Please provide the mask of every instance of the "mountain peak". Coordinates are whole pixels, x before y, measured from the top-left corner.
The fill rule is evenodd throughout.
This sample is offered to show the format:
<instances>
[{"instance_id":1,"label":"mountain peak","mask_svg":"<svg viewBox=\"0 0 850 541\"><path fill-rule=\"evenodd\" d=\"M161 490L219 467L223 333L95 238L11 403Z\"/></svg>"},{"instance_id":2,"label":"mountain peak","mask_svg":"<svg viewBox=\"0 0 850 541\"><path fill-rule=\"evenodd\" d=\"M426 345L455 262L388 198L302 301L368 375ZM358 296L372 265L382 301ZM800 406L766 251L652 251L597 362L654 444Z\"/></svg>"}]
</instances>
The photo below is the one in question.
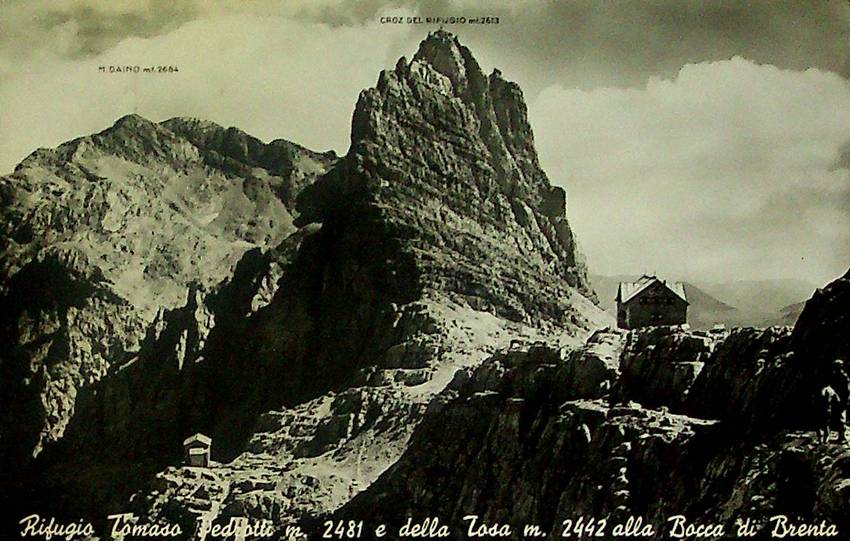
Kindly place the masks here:
<instances>
[{"instance_id":1,"label":"mountain peak","mask_svg":"<svg viewBox=\"0 0 850 541\"><path fill-rule=\"evenodd\" d=\"M111 126L92 136L91 137L101 143L105 143L109 141L111 145L119 145L129 138L132 140L157 138L162 135L168 133L168 130L159 124L148 119L136 113L131 113L118 118ZM166 136L166 140L171 139Z\"/></svg>"},{"instance_id":2,"label":"mountain peak","mask_svg":"<svg viewBox=\"0 0 850 541\"><path fill-rule=\"evenodd\" d=\"M448 289L495 304L497 312L519 320L534 317L542 312L531 297L567 297L566 292L541 292L555 283L574 288L592 297L586 281L586 270L565 216L566 196L561 188L551 186L537 159L524 100L518 86L503 79L500 71L486 76L470 51L453 34L441 30L427 35L409 63L400 58L394 69L382 71L376 87L362 91L352 119L351 147L336 172L316 183L299 205L303 222L336 219L351 208L353 198L359 198L363 206L378 205L383 216L400 224L428 223L434 208L440 208L447 225L428 225L412 244L416 253L442 253L445 238L469 238L471 230L479 231L478 243L452 247L454 262L445 264L421 263L433 281ZM524 291L505 293L492 277L497 276L538 276L540 282ZM507 240L522 236L533 249L533 257ZM480 268L484 259L492 262L489 274L465 275L469 268ZM569 310L564 306L547 311L549 317L560 318ZM486 255L472 247L485 244L495 248ZM465 285L475 283L475 294Z\"/></svg>"},{"instance_id":3,"label":"mountain peak","mask_svg":"<svg viewBox=\"0 0 850 541\"><path fill-rule=\"evenodd\" d=\"M418 49L413 58L413 62L425 62L438 72L448 78L452 85L456 96L465 94L470 85L470 79L483 79L483 73L467 48L461 44L456 36L449 32L441 29L429 34L420 44Z\"/></svg>"},{"instance_id":4,"label":"mountain peak","mask_svg":"<svg viewBox=\"0 0 850 541\"><path fill-rule=\"evenodd\" d=\"M154 146L161 147L160 143L154 144L168 131L155 123L135 113L130 113L119 118L109 127L95 134L79 137L61 144L55 148L42 148L33 152L16 166L16 172L33 166L62 167L92 152L120 155L132 160L145 152L132 152L133 147L144 147L146 152L150 151ZM170 138L165 136L165 144L171 144Z\"/></svg>"},{"instance_id":5,"label":"mountain peak","mask_svg":"<svg viewBox=\"0 0 850 541\"><path fill-rule=\"evenodd\" d=\"M176 133L189 130L212 131L216 131L224 129L222 126L212 121L193 117L173 117L160 123L159 124Z\"/></svg>"},{"instance_id":6,"label":"mountain peak","mask_svg":"<svg viewBox=\"0 0 850 541\"><path fill-rule=\"evenodd\" d=\"M446 54L456 56L459 60L461 45L456 35L443 29L439 29L431 32L420 42L418 50L414 58L428 60L434 55Z\"/></svg>"},{"instance_id":7,"label":"mountain peak","mask_svg":"<svg viewBox=\"0 0 850 541\"><path fill-rule=\"evenodd\" d=\"M125 126L130 127L148 126L152 126L155 124L153 122L147 119L136 113L129 113L119 118L113 125L113 127Z\"/></svg>"}]
</instances>

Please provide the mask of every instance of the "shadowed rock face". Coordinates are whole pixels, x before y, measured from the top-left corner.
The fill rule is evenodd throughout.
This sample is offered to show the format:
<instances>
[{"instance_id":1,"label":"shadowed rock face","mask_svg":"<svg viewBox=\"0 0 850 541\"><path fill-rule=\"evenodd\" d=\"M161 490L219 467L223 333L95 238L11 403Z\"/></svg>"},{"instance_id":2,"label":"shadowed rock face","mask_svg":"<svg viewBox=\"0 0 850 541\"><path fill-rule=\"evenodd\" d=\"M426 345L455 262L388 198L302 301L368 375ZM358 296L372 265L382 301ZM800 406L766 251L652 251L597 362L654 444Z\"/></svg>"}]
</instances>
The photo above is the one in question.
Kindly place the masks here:
<instances>
[{"instance_id":1,"label":"shadowed rock face","mask_svg":"<svg viewBox=\"0 0 850 541\"><path fill-rule=\"evenodd\" d=\"M411 254L420 273L419 287L455 293L474 305L516 321L550 320L571 322L570 289L574 288L592 298L584 265L565 217L564 192L551 186L539 166L520 90L496 73L487 78L467 49L447 32L436 32L423 41L412 61L400 60L394 70L381 72L377 87L362 92L353 115L351 149L339 167L303 193L302 221L324 221L331 217L361 212L355 205L365 205L381 213L382 221L395 230L405 252Z\"/></svg>"},{"instance_id":2,"label":"shadowed rock face","mask_svg":"<svg viewBox=\"0 0 850 541\"><path fill-rule=\"evenodd\" d=\"M311 182L335 161L335 156L319 154L280 140L267 145L252 139L251 152L242 163L218 152L233 152L215 141L249 140L248 136L208 123L176 119L158 125L131 114L103 132L72 141L52 150L39 149L22 162L11 175L0 178L3 219L0 223L0 337L6 346L0 354L0 375L5 385L0 397L0 463L11 479L38 480L28 469L34 459L62 440L70 424L109 432L116 424L96 425L97 416L76 416L81 405L88 406L99 382L146 350L145 338L163 324L164 314L185 304L190 291L204 290L229 277L247 249L269 250L293 233L293 209L282 194L295 198L302 184ZM109 411L144 424L145 417L136 411L137 404L130 402ZM137 371L139 380L160 381L155 369ZM107 410L114 393L96 400ZM99 439L80 443L84 448L105 443ZM170 423L160 406L161 425ZM136 382L127 380L128 388L144 388ZM193 135L192 142L179 134Z\"/></svg>"},{"instance_id":3,"label":"shadowed rock face","mask_svg":"<svg viewBox=\"0 0 850 541\"><path fill-rule=\"evenodd\" d=\"M770 537L770 516L787 515L793 521L815 524L826 521L844 532L850 525L850 452L845 444L819 443L814 430L813 381L824 384L829 360L846 351L844 327L850 305L842 301L847 282L846 275L814 294L792 334L787 328L735 329L730 332L686 331L673 326L629 331L604 330L594 333L583 347L571 351L543 346L499 352L477 367L458 372L450 386L431 403L405 454L375 483L339 510L332 518L365 518L395 531L411 516L415 523L437 515L452 531L451 539L467 539L468 515L477 515L479 522L509 524L518 540L524 524L538 524L546 539L560 539L565 520L583 516L607 520L609 530L637 515L655 528L655 538L668 537L671 516L683 514L691 522L722 525L727 536L734 536L736 521L750 519L761 536Z\"/></svg>"},{"instance_id":4,"label":"shadowed rock face","mask_svg":"<svg viewBox=\"0 0 850 541\"><path fill-rule=\"evenodd\" d=\"M360 96L352 121L351 147L346 157L317 153L281 139L266 144L238 130L192 119L174 119L157 124L132 114L100 133L32 154L11 175L0 179L0 196L4 202L2 275L2 336L11 346L2 356L4 433L17 438L1 442L3 466L12 470L11 508L74 516L123 511L133 491L135 509L155 519L193 520L198 511L192 505L162 501L188 481L179 468L182 438L199 430L213 436L213 460L226 463L206 501L221 515L275 509L280 517L312 516L336 508L371 482L399 456L430 399L449 382L455 368L474 365L512 339L578 344L588 328L611 322L592 302L584 265L565 217L566 197L540 170L520 89L497 74L485 76L468 50L443 31L428 36L410 63L403 59ZM268 484L259 473L280 480L261 503L251 499L252 486ZM46 284L40 294L31 287L34 280Z\"/></svg>"},{"instance_id":5,"label":"shadowed rock face","mask_svg":"<svg viewBox=\"0 0 850 541\"><path fill-rule=\"evenodd\" d=\"M345 157L316 153L280 139L266 144L242 132L195 120L175 119L157 124L129 115L104 132L33 154L0 183L4 205L0 335L10 346L0 356L2 431L23 443L0 442L4 470L11 473L6 505L13 517L34 511L72 518L133 511L149 522L179 522L188 533L199 517L221 521L236 515L272 519L279 535L287 524L307 524L332 514L396 520L405 513L440 516L455 523L467 513L536 521L554 535L560 520L579 513L620 518L636 513L656 521L673 511L728 523L744 513L809 513L839 520L847 508L846 457L840 446L815 444L804 417L785 415L806 401L826 359L847 350L822 324L842 327L846 313L841 280L811 300L794 331L745 329L715 335L669 328L621 333L595 304L566 215L566 197L540 170L520 89L496 72L486 77L466 47L442 30L426 37L410 62L403 58L359 97L352 120L351 146ZM200 430L213 437L213 468L202 473L182 466L182 439Z\"/></svg>"},{"instance_id":6,"label":"shadowed rock face","mask_svg":"<svg viewBox=\"0 0 850 541\"><path fill-rule=\"evenodd\" d=\"M810 367L815 379L822 381L826 378L832 361L841 358L850 364L850 316L847 309L850 304L850 270L848 273L815 292L811 299L807 301L794 327L792 335L792 347L798 352L802 363Z\"/></svg>"}]
</instances>

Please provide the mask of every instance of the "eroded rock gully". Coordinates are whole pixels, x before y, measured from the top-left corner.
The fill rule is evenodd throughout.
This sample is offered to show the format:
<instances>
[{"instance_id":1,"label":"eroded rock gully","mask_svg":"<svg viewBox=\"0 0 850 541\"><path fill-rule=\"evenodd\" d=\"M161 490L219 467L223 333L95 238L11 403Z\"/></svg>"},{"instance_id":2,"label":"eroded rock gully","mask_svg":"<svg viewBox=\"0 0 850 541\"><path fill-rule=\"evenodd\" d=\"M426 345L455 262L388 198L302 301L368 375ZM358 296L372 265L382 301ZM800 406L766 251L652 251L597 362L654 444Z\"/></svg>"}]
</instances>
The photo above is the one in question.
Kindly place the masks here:
<instances>
[{"instance_id":1,"label":"eroded rock gully","mask_svg":"<svg viewBox=\"0 0 850 541\"><path fill-rule=\"evenodd\" d=\"M792 351L795 338L811 335L806 318L794 328L743 329L709 333L662 327L639 331L598 331L578 350L544 346L498 352L477 367L458 372L449 387L430 404L404 455L380 479L333 515L333 519L363 519L373 523L388 523L395 532L409 516L419 524L427 517L439 517L451 528L452 538L467 538L468 515L477 515L479 523L512 525L513 539L521 538L524 524L537 524L549 539L561 538L565 522L582 516L606 520L609 526L604 538L614 538L611 526L638 517L655 527L654 539L669 538L670 516L683 515L692 523L721 525L730 538L735 538L737 520L751 520L760 536L769 535L775 515L786 515L791 523L827 523L847 532L850 500L850 448L834 442L819 444L806 415L791 415L794 410L810 411L804 383L816 369L809 350ZM847 306L833 302L849 290L847 275L815 295L811 307L831 307L821 312L827 323L845 325ZM840 338L833 347L818 347L824 360L846 352Z\"/></svg>"},{"instance_id":2,"label":"eroded rock gully","mask_svg":"<svg viewBox=\"0 0 850 541\"><path fill-rule=\"evenodd\" d=\"M155 123L131 114L103 132L32 154L0 182L3 206L0 290L3 390L0 465L8 474L4 501L12 516L34 512L61 517L91 516L102 529L107 513L132 511L150 523L178 523L189 533L200 516L218 520L239 516L271 519L279 534L288 525L310 526L328 516L396 521L407 514L438 516L455 525L465 514L538 523L550 532L571 513L660 520L674 511L728 523L744 513L766 516L779 510L845 521L848 494L846 449L816 444L810 432L809 403L831 357L847 354L847 276L815 295L794 329L744 329L712 334L665 328L627 334L609 329L614 321L595 305L586 269L566 217L566 196L540 169L521 91L497 71L485 76L469 50L446 31L429 34L410 61L403 58L359 96L352 120L351 147L345 156L314 152L287 141L262 142L236 129L187 118ZM213 466L203 471L182 466L182 439L199 430L213 437Z\"/></svg>"},{"instance_id":3,"label":"eroded rock gully","mask_svg":"<svg viewBox=\"0 0 850 541\"><path fill-rule=\"evenodd\" d=\"M377 87L361 94L352 123L352 146L345 158L313 152L283 140L264 143L237 130L189 118L156 123L131 114L103 132L33 153L0 183L4 205L2 270L3 337L10 346L3 354L3 468L11 474L7 499L13 511L35 508L65 516L121 511L133 491L142 489L154 473L181 460L180 441L191 432L204 431L215 438L214 457L253 480L264 467L288 477L306 512L331 510L371 481L398 456L429 399L443 388L457 367L475 364L495 348L517 339L578 343L587 329L609 320L593 303L583 264L566 220L564 191L551 186L538 164L520 91L495 73L488 78L454 37L440 31L426 38L415 58L381 74ZM347 465L353 469L328 481L320 472ZM376 443L371 459L358 438ZM227 491L234 502L242 501L238 491Z\"/></svg>"}]
</instances>

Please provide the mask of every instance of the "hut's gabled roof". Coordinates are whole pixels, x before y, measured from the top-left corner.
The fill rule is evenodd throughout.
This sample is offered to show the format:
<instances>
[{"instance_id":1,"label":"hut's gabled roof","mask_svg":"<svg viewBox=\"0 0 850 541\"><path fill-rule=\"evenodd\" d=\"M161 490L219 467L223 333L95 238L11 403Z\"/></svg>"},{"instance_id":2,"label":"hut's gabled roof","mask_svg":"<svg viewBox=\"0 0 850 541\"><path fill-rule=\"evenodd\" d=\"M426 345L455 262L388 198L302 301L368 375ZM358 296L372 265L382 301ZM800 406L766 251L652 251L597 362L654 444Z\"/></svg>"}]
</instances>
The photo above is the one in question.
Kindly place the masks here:
<instances>
[{"instance_id":1,"label":"hut's gabled roof","mask_svg":"<svg viewBox=\"0 0 850 541\"><path fill-rule=\"evenodd\" d=\"M619 284L616 301L622 303L627 303L654 284L659 283L678 297L687 303L688 302L686 296L684 286L681 282L670 282L663 280L651 275L644 275L635 282L622 282Z\"/></svg>"},{"instance_id":2,"label":"hut's gabled roof","mask_svg":"<svg viewBox=\"0 0 850 541\"><path fill-rule=\"evenodd\" d=\"M212 441L211 438L201 433L197 433L184 440L183 444L185 448L185 446L198 442L206 446L210 446Z\"/></svg>"}]
</instances>

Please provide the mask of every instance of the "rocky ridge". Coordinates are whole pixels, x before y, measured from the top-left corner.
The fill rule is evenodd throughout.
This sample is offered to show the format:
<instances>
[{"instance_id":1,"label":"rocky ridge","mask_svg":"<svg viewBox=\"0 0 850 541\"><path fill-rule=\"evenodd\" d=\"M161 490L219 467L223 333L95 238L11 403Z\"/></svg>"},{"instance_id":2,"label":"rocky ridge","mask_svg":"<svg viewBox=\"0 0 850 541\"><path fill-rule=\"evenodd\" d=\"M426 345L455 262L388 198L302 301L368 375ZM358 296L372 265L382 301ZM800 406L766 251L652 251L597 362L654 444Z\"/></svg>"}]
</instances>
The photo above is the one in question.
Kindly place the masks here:
<instances>
[{"instance_id":1,"label":"rocky ridge","mask_svg":"<svg viewBox=\"0 0 850 541\"><path fill-rule=\"evenodd\" d=\"M608 528L597 536L614 540L613 526L639 518L654 528L651 539L667 538L675 515L685 515L689 523L720 525L725 533L705 536L711 539L733 539L739 521L751 520L758 538L769 538L776 523L770 519L782 514L793 524L832 524L841 532L850 527L850 451L844 444L819 442L815 433L812 399L827 379L831 359L847 355L847 343L837 336L847 324L847 304L840 304L850 289L850 271L810 299L796 328L736 329L730 332L691 331L671 326L631 331L596 331L581 349L561 349L544 346L501 351L477 367L459 371L449 386L430 405L405 454L382 477L331 517L385 523L395 532L409 518L420 525L426 517L440 517L451 532L450 539L466 539L470 522L463 518L475 514L479 523L509 525L512 539L521 539L524 524L538 525L545 539L561 539L566 522L582 516L605 520Z\"/></svg>"},{"instance_id":2,"label":"rocky ridge","mask_svg":"<svg viewBox=\"0 0 850 541\"><path fill-rule=\"evenodd\" d=\"M590 329L612 322L594 303L583 263L565 216L565 193L550 185L537 160L520 90L496 72L486 77L467 49L446 32L428 36L413 59L382 73L375 88L362 92L352 120L352 146L344 158L309 151L286 141L261 142L237 130L195 120L175 119L158 124L130 115L101 133L33 154L2 182L10 240L4 248L4 302L16 309L1 328L13 348L1 365L11 390L3 395L5 431L34 441L32 446L3 444L4 462L21 467L12 483L12 509L44 508L60 515L97 515L133 508L152 519L190 521L200 512L225 516L242 513L302 518L332 511L373 482L399 455L431 399L450 381L457 367L472 366L500 347L523 341L578 345ZM199 430L212 435L219 469L205 478L168 466L181 463L181 439ZM36 302L24 293L34 274L21 273L32 262L72 298ZM41 260L61 249L74 255L43 270ZM171 499L172 491L194 493L191 483L208 482L204 495ZM77 333L68 352L52 345L62 333ZM26 412L28 422L12 426Z\"/></svg>"},{"instance_id":3,"label":"rocky ridge","mask_svg":"<svg viewBox=\"0 0 850 541\"><path fill-rule=\"evenodd\" d=\"M193 468L169 468L133 498L139 512L148 519L189 525L206 511L221 520L235 516L272 519L281 534L292 524L307 532L320 532L324 520L363 520L367 525L386 524L393 533L410 519L416 524L437 516L450 530L452 539L467 539L468 515L476 515L480 523L510 525L517 540L524 524L536 524L548 539L560 538L565 521L583 516L607 520L609 539L612 527L638 517L656 530L653 538L664 538L674 515L685 515L690 522L721 525L731 539L739 520L751 519L760 535L767 535L775 515L786 515L795 523L829 523L845 532L850 504L850 449L833 441L822 445L814 432L811 399L825 380L829 359L846 354L846 346L816 334L843 329L847 306L840 303L850 284L850 273L818 292L808 304L808 316L796 327L748 328L725 331L694 331L675 326L632 331L598 329L581 345L532 339L495 342L496 351L479 361L451 365L451 379L441 392L399 410L398 389L386 388L376 395L355 388L286 410L266 414L246 453L216 468L217 497L194 499L192 506L174 504L178 495L198 486ZM271 469L270 448L287 464ZM394 443L397 447L375 460L375 450Z\"/></svg>"},{"instance_id":4,"label":"rocky ridge","mask_svg":"<svg viewBox=\"0 0 850 541\"><path fill-rule=\"evenodd\" d=\"M611 329L612 319L596 306L579 250L566 218L566 194L550 184L538 163L521 91L495 71L488 77L454 36L442 30L428 35L410 61L403 58L359 97L352 120L351 146L345 157L316 153L282 140L263 143L237 130L195 120L175 119L158 124L130 115L105 132L35 153L0 183L4 230L1 333L12 347L2 355L3 465L12 475L6 497L13 516L38 510L63 518L133 511L148 523L179 523L189 533L200 517L222 522L233 516L270 519L281 536L290 524L309 529L326 517L394 522L409 516L440 516L455 528L465 514L539 524L554 538L563 519L580 513L621 520L637 514L657 524L673 512L728 524L745 515L763 518L777 512L830 519L848 528L847 449L814 441L811 401L833 357L848 354L846 305L850 273L821 291L808 303L794 328L742 329L719 333L663 328L625 333ZM182 466L182 439L199 430L213 437L213 467L204 470Z\"/></svg>"},{"instance_id":5,"label":"rocky ridge","mask_svg":"<svg viewBox=\"0 0 850 541\"><path fill-rule=\"evenodd\" d=\"M324 172L336 159L332 154L317 154L287 142L276 141L266 145L237 130L177 118L158 125L136 115L128 115L103 132L71 141L55 149L39 149L22 162L11 175L0 178L0 198L3 202L0 268L0 334L9 347L0 366L4 382L11 387L2 397L2 431L14 445L2 445L2 464L25 465L49 443L59 440L74 412L77 392L102 378L112 366L127 361L138 348L146 330L163 311L183 305L191 284L209 288L227 277L243 254L251 248L269 249L293 232L293 209L277 194L285 187L298 186ZM253 155L262 153L267 163L237 162L230 157L241 144ZM204 132L208 140L180 136Z\"/></svg>"}]
</instances>

